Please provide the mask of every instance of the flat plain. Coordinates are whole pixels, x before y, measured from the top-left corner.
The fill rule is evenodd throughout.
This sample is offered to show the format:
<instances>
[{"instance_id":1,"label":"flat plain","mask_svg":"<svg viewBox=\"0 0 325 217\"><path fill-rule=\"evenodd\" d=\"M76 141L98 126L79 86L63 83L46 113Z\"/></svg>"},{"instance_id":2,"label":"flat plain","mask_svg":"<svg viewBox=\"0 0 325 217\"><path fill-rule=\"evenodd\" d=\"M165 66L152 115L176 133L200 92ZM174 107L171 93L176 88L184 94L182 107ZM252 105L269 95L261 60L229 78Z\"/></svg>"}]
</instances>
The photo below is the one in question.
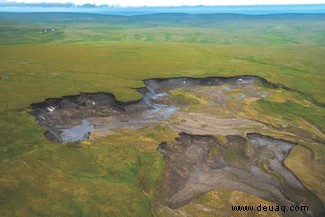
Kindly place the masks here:
<instances>
[{"instance_id":1,"label":"flat plain","mask_svg":"<svg viewBox=\"0 0 325 217\"><path fill-rule=\"evenodd\" d=\"M230 189L213 189L178 209L157 206L159 188L164 178L165 165L163 157L156 149L161 142L173 142L178 133L170 127L158 124L136 130L125 128L115 130L115 135L101 136L91 136L89 140L79 142L78 145L52 143L44 137L45 128L36 124L31 112L30 104L41 102L48 98L55 98L82 93L110 92L123 102L138 100L142 96L134 89L144 86L143 80L153 78L188 77L199 78L214 76L257 75L283 88L270 90L269 98L249 99L241 104L230 100L225 108L206 106L204 94L210 91L176 89L170 92L171 100L183 106L185 112L196 113L204 111L208 114L225 114L230 111L241 117L271 126L265 134L297 143L284 161L285 166L291 170L300 181L324 203L325 159L324 137L325 119L324 105L325 63L325 26L323 14L243 15L227 14L205 15L165 14L134 16L118 16L64 13L38 13L24 14L0 13L0 210L0 216L192 216L259 216L258 212L247 213L231 211L231 205L269 204L273 203L242 191ZM175 125L190 120L185 114L183 118L175 117L169 121ZM294 215L296 213L267 212L268 216ZM239 92L232 92L228 95L235 95ZM202 129L208 126L201 123ZM218 139L224 142L225 136Z\"/></svg>"}]
</instances>

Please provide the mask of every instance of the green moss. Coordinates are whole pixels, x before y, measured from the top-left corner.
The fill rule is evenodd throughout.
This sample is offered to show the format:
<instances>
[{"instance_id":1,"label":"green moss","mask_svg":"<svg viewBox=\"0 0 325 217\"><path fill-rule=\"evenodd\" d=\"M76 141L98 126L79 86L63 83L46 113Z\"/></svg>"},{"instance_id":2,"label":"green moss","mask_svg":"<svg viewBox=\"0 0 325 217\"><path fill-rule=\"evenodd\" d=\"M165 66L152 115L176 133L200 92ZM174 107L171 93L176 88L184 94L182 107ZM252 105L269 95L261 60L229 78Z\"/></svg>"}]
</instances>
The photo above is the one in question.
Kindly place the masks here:
<instances>
[{"instance_id":1,"label":"green moss","mask_svg":"<svg viewBox=\"0 0 325 217\"><path fill-rule=\"evenodd\" d=\"M256 108L260 111L267 114L273 114L278 115L282 118L288 120L294 120L298 118L298 117L302 117L308 121L309 122L319 127L324 133L325 129L325 108L323 107L308 107L297 104L289 101L281 103L273 102L272 102L268 100L260 100L256 102Z\"/></svg>"},{"instance_id":2,"label":"green moss","mask_svg":"<svg viewBox=\"0 0 325 217\"><path fill-rule=\"evenodd\" d=\"M160 180L161 180L164 168L164 164L162 158L162 156L158 153L153 152L155 153L145 153L141 154L141 171L139 174L139 181L142 188L146 193L150 193L152 197L158 185Z\"/></svg>"},{"instance_id":3,"label":"green moss","mask_svg":"<svg viewBox=\"0 0 325 217\"><path fill-rule=\"evenodd\" d=\"M205 104L208 102L201 96L197 95L197 94L186 89L176 89L171 91L170 92L171 99L174 103L184 105L196 105Z\"/></svg>"},{"instance_id":4,"label":"green moss","mask_svg":"<svg viewBox=\"0 0 325 217\"><path fill-rule=\"evenodd\" d=\"M216 156L219 150L219 146L211 146L209 150L209 156L212 157Z\"/></svg>"}]
</instances>

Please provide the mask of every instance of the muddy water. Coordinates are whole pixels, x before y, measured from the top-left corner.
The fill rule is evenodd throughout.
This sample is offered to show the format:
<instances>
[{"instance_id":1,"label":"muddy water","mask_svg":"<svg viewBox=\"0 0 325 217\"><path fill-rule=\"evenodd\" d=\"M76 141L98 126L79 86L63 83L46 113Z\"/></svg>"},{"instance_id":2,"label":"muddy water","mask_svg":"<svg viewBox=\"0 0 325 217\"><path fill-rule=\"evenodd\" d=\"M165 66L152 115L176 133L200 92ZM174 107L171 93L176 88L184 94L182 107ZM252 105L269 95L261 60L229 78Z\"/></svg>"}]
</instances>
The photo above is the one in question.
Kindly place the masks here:
<instances>
[{"instance_id":1,"label":"muddy water","mask_svg":"<svg viewBox=\"0 0 325 217\"><path fill-rule=\"evenodd\" d=\"M48 99L41 103L32 105L34 110L32 113L36 118L37 123L50 129L44 134L48 139L54 142L76 142L88 139L89 134L93 132L125 127L140 124L158 122L162 119L166 119L175 113L179 107L170 105L159 103L159 99L167 95L167 93L156 93L152 90L143 94L143 98L139 101L135 103L126 104L116 101L115 97L110 94L103 93L93 94L85 93L75 96L62 97L61 99Z\"/></svg>"},{"instance_id":2,"label":"muddy water","mask_svg":"<svg viewBox=\"0 0 325 217\"><path fill-rule=\"evenodd\" d=\"M81 124L73 126L74 127L68 128L64 128L58 131L59 132L52 131L52 134L55 135L56 139L61 142L73 142L77 141L86 140L88 137L90 132L91 132L95 129L94 125L89 123L87 119L83 119Z\"/></svg>"}]
</instances>

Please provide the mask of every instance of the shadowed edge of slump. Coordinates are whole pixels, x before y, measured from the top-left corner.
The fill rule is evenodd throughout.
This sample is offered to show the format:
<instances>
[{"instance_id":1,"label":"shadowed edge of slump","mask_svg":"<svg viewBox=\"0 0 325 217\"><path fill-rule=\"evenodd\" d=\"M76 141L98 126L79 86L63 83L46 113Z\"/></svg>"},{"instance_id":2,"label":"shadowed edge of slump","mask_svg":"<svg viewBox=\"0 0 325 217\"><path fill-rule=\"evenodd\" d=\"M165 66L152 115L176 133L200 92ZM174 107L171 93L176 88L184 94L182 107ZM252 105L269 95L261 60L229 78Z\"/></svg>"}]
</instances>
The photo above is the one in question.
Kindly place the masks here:
<instances>
[{"instance_id":1,"label":"shadowed edge of slump","mask_svg":"<svg viewBox=\"0 0 325 217\"><path fill-rule=\"evenodd\" d=\"M210 86L226 84L245 84L255 83L274 87L278 87L277 85L269 82L265 79L257 76L249 75L239 75L241 76L225 77L220 77L192 78L188 77L170 78L156 78L143 80L145 87L135 88L138 92L142 94L142 98L138 100L125 102L118 101L114 94L102 92L92 93L81 93L77 95L64 96L60 98L46 98L43 102L30 104L33 111L29 113L36 118L37 123L50 129L44 134L50 141L57 142L66 142L64 138L62 138L61 133L62 129L67 129L80 124L87 118L102 117L121 116L121 120L126 115L131 116L135 109L127 109L133 107L139 107L143 110L155 109L146 98L153 98L167 91L179 88L190 88L200 86ZM89 131L85 131L76 139L74 141L72 137L68 142L79 141L87 139Z\"/></svg>"},{"instance_id":2,"label":"shadowed edge of slump","mask_svg":"<svg viewBox=\"0 0 325 217\"><path fill-rule=\"evenodd\" d=\"M252 75L238 75L240 76L224 77L214 76L202 78L181 77L167 78L157 78L147 79L143 80L145 86L134 89L143 94L143 93L147 91L151 83L160 84L160 86L170 83L175 84L174 88L178 88L190 86L195 85L200 85L204 86L211 85L220 85L226 83L236 83L244 81L251 82L255 82L266 85L269 85L273 87L277 87L286 88L285 86L272 83L268 82L266 79L256 76ZM80 94L63 96L59 98L46 98L43 102L37 103L32 103L31 107L34 111L31 112L32 115L38 115L34 112L41 109L44 109L49 106L56 106L60 107L62 102L65 100L70 100L80 107L82 102L78 102L78 97L81 96L95 97L97 95L107 95L110 100L107 104L113 106L123 109L125 106L138 103L141 99L126 102L118 101L114 94L106 92L97 92L93 93L81 92ZM159 90L160 89L154 89Z\"/></svg>"}]
</instances>

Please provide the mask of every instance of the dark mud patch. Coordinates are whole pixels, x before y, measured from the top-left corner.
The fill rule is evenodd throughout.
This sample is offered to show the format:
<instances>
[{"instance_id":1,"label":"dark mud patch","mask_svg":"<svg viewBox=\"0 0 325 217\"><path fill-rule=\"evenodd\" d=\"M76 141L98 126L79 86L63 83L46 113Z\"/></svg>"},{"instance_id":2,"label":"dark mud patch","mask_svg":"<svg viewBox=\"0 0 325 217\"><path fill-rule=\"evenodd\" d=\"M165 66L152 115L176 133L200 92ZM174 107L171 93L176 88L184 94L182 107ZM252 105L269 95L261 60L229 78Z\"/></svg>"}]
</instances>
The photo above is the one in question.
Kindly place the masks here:
<instances>
[{"instance_id":1,"label":"dark mud patch","mask_svg":"<svg viewBox=\"0 0 325 217\"><path fill-rule=\"evenodd\" d=\"M78 95L47 99L43 102L30 105L33 110L31 113L36 119L37 123L48 128L48 130L45 134L46 138L54 142L76 142L86 140L91 132L126 127L149 124L158 123L163 119L167 118L174 114L179 108L169 101L165 100L168 95L168 91L180 88L188 89L205 86L219 86L225 84L229 84L244 87L251 84L264 85L274 85L259 77L246 75L247 76L221 77L195 78L174 78L160 79L160 78L144 80L145 87L136 89L143 95L141 99L137 101L127 102L121 102L117 100L113 94L100 92L98 93L82 93Z\"/></svg>"},{"instance_id":2,"label":"dark mud patch","mask_svg":"<svg viewBox=\"0 0 325 217\"><path fill-rule=\"evenodd\" d=\"M255 195L261 198L275 203L281 206L287 206L304 205L309 207L309 212L296 212L286 215L303 216L325 216L324 208L322 203L317 196L307 189L304 186L300 181L283 163L292 148L295 144L291 142L255 133L247 134L247 137L232 135L226 136L226 142L223 142L210 135L190 135L182 132L173 142L169 143L164 142L160 144L157 150L162 154L165 162L165 175L158 192L159 197L157 207L168 206L174 209L183 206L204 193L218 188L238 190Z\"/></svg>"}]
</instances>

